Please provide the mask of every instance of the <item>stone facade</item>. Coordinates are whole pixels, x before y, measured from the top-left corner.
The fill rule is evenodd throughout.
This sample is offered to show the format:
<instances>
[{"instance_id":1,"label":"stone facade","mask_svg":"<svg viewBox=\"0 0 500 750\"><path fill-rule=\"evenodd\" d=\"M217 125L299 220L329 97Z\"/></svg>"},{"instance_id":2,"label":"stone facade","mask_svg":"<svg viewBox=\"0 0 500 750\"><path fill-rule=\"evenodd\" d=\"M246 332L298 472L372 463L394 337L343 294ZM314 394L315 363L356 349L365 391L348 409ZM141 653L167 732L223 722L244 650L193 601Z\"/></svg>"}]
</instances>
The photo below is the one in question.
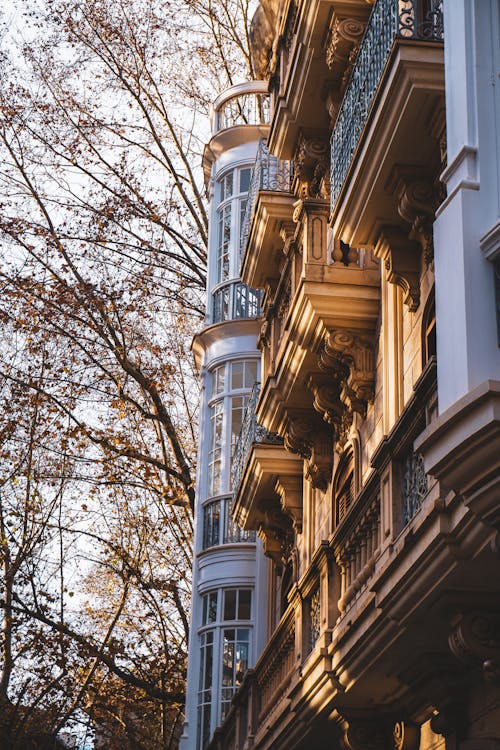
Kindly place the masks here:
<instances>
[{"instance_id":1,"label":"stone facade","mask_svg":"<svg viewBox=\"0 0 500 750\"><path fill-rule=\"evenodd\" d=\"M232 514L240 527L257 532L267 559L266 645L233 699L231 710L208 744L209 750L314 750L326 747L351 750L432 750L498 750L500 746L500 366L497 283L500 248L500 68L500 6L490 0L286 0L261 6L261 33L255 28L261 71L269 77L272 107L269 132L257 158L294 175L291 183L256 189L244 239L241 278L264 293L260 332L261 384L258 398L245 417L276 440L248 441L241 453Z\"/></svg>"}]
</instances>

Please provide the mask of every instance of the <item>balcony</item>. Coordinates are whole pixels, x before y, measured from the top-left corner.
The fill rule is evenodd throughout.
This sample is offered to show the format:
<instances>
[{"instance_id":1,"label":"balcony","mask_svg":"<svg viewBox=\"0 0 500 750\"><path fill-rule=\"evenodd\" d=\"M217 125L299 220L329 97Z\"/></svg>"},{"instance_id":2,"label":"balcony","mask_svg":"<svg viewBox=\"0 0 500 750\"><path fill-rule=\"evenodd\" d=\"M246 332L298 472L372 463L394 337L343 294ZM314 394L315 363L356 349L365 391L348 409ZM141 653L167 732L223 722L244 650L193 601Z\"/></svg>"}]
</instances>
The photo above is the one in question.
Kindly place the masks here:
<instances>
[{"instance_id":1,"label":"balcony","mask_svg":"<svg viewBox=\"0 0 500 750\"><path fill-rule=\"evenodd\" d=\"M340 194L347 174L371 111L385 68L389 60L395 40L413 40L429 42L443 42L443 0L378 0L373 8L360 49L349 80L331 139L331 200L333 209Z\"/></svg>"},{"instance_id":2,"label":"balcony","mask_svg":"<svg viewBox=\"0 0 500 750\"><path fill-rule=\"evenodd\" d=\"M270 274L274 275L278 274L276 253L284 242L280 238L280 231L284 222L290 221L292 217L294 199L293 192L293 162L280 160L268 152L265 140L261 140L251 178L247 204L242 227L240 242L242 257L241 277L252 278L250 285L262 288L266 276Z\"/></svg>"},{"instance_id":3,"label":"balcony","mask_svg":"<svg viewBox=\"0 0 500 750\"><path fill-rule=\"evenodd\" d=\"M212 165L221 155L225 151L244 143L266 137L269 130L270 114L270 101L267 82L259 80L246 82L234 85L221 93L214 102L211 113L212 138L205 147L202 161L206 186L211 178Z\"/></svg>"},{"instance_id":4,"label":"balcony","mask_svg":"<svg viewBox=\"0 0 500 750\"><path fill-rule=\"evenodd\" d=\"M254 384L245 412L239 437L235 449L232 462L231 478L234 495L237 495L241 480L248 458L251 449L253 445L283 445L283 439L276 435L270 433L257 422L255 411L260 391L260 382Z\"/></svg>"},{"instance_id":5,"label":"balcony","mask_svg":"<svg viewBox=\"0 0 500 750\"><path fill-rule=\"evenodd\" d=\"M263 542L265 554L275 561L277 565L281 565L282 545L285 538L289 538L293 527L296 531L301 530L302 516L302 459L285 450L283 440L280 436L269 432L258 423L255 411L260 391L260 383L256 383L247 406L240 434L233 457L232 472L232 483L234 495L233 518L240 527L247 530L257 530Z\"/></svg>"},{"instance_id":6,"label":"balcony","mask_svg":"<svg viewBox=\"0 0 500 750\"><path fill-rule=\"evenodd\" d=\"M445 165L446 149L444 87L443 24L442 0L376 0L339 109L331 139L331 224L334 235L355 246L373 247L390 271L389 280L407 289L405 302L414 312L419 304L419 278L422 254L427 265L432 261L432 227L437 207L445 195L439 177Z\"/></svg>"},{"instance_id":7,"label":"balcony","mask_svg":"<svg viewBox=\"0 0 500 750\"><path fill-rule=\"evenodd\" d=\"M217 323L229 320L258 318L261 314L261 307L260 303L262 294L259 290L252 289L238 281L232 281L219 286L212 292L212 323Z\"/></svg>"}]
</instances>

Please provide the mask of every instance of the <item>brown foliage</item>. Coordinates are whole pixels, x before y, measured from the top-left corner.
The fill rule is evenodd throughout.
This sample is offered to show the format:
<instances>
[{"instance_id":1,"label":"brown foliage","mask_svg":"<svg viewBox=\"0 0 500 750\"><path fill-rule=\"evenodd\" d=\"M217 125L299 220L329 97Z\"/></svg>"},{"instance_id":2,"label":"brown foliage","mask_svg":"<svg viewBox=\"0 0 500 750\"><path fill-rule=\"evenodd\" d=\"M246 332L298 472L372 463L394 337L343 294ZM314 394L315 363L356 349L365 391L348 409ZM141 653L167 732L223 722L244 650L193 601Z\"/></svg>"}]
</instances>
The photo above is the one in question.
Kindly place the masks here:
<instances>
[{"instance_id":1,"label":"brown foliage","mask_svg":"<svg viewBox=\"0 0 500 750\"><path fill-rule=\"evenodd\" d=\"M5 52L0 62L0 228L3 250L0 266L2 341L0 348L0 543L2 631L1 638L0 704L9 708L11 745L18 750L26 740L28 728L43 715L49 736L91 720L103 737L111 726L123 748L175 748L181 718L187 635L197 407L197 388L188 353L189 340L203 313L207 233L207 216L200 164L208 101L237 75L251 73L246 36L248 5L244 0L128 0L48 0L35 10L20 3L24 15L5 19Z\"/></svg>"}]
</instances>

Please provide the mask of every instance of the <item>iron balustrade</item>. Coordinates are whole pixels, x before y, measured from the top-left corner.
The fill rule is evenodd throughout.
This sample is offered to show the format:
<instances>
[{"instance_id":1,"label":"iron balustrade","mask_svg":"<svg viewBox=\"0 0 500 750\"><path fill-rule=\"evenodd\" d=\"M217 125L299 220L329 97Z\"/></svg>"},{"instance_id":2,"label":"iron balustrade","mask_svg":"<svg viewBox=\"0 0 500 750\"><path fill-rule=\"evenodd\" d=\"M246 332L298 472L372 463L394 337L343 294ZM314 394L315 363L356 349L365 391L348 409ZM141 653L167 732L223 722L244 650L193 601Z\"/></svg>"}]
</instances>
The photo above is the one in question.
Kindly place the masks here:
<instances>
[{"instance_id":1,"label":"iron balustrade","mask_svg":"<svg viewBox=\"0 0 500 750\"><path fill-rule=\"evenodd\" d=\"M443 42L443 0L377 0L372 10L359 51L350 76L332 135L331 142L331 207L334 208L342 189L344 182L369 114L372 104L395 40L419 40L435 42Z\"/></svg>"},{"instance_id":2,"label":"iron balustrade","mask_svg":"<svg viewBox=\"0 0 500 750\"><path fill-rule=\"evenodd\" d=\"M268 94L250 92L239 94L226 101L216 113L217 121L216 131L242 125L268 124L270 121L270 99Z\"/></svg>"},{"instance_id":3,"label":"iron balustrade","mask_svg":"<svg viewBox=\"0 0 500 750\"><path fill-rule=\"evenodd\" d=\"M259 191L282 192L292 193L293 165L291 161L283 161L269 153L264 138L259 144L256 158L252 172L240 238L240 246L242 253L245 247Z\"/></svg>"},{"instance_id":4,"label":"iron balustrade","mask_svg":"<svg viewBox=\"0 0 500 750\"><path fill-rule=\"evenodd\" d=\"M247 318L258 318L261 314L261 302L262 292L251 288L239 281L233 281L219 287L212 292L212 323L218 323L227 320Z\"/></svg>"},{"instance_id":5,"label":"iron balustrade","mask_svg":"<svg viewBox=\"0 0 500 750\"><path fill-rule=\"evenodd\" d=\"M256 382L253 387L248 403L246 407L240 432L233 456L231 471L231 477L233 492L236 495L251 448L252 444L274 444L283 445L283 439L274 433L270 433L262 426L258 424L255 412L260 392L260 383Z\"/></svg>"}]
</instances>

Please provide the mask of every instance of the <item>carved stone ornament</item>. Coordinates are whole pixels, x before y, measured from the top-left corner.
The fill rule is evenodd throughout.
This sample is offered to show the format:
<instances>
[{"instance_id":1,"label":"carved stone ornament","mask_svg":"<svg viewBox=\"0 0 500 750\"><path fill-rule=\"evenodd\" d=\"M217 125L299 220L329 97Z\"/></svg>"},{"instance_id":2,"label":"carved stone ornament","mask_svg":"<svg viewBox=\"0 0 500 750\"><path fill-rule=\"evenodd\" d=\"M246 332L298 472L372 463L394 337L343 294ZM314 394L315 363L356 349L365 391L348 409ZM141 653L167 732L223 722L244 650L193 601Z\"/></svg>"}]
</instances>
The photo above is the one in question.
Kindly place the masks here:
<instances>
[{"instance_id":1,"label":"carved stone ornament","mask_svg":"<svg viewBox=\"0 0 500 750\"><path fill-rule=\"evenodd\" d=\"M366 414L367 404L374 401L375 369L374 346L367 338L343 329L333 329L326 334L319 356L319 365L323 372L331 373L339 385L340 399L349 411L359 413L363 418Z\"/></svg>"},{"instance_id":2,"label":"carved stone ornament","mask_svg":"<svg viewBox=\"0 0 500 750\"><path fill-rule=\"evenodd\" d=\"M338 14L333 13L328 42L326 48L326 62L331 71L338 67L344 68L352 55L353 48L356 52L363 35L365 27L364 21L358 18L347 17L341 18Z\"/></svg>"},{"instance_id":3,"label":"carved stone ornament","mask_svg":"<svg viewBox=\"0 0 500 750\"><path fill-rule=\"evenodd\" d=\"M398 227L387 226L382 229L374 251L375 255L384 261L389 283L394 283L402 288L404 295L404 302L412 313L418 309L420 301L420 258L421 248L419 243L407 237Z\"/></svg>"},{"instance_id":4,"label":"carved stone ornament","mask_svg":"<svg viewBox=\"0 0 500 750\"><path fill-rule=\"evenodd\" d=\"M483 673L486 680L500 685L500 614L487 612L476 612L466 613L455 626L449 637L449 645L453 654L464 663L471 665L482 665Z\"/></svg>"},{"instance_id":5,"label":"carved stone ornament","mask_svg":"<svg viewBox=\"0 0 500 750\"><path fill-rule=\"evenodd\" d=\"M353 719L345 723L344 728L344 747L348 750L386 750L394 746L393 727L393 723L386 719L382 718L380 719Z\"/></svg>"},{"instance_id":6,"label":"carved stone ornament","mask_svg":"<svg viewBox=\"0 0 500 750\"><path fill-rule=\"evenodd\" d=\"M420 737L421 733L420 726L412 723L400 721L395 724L393 732L394 750L419 750L420 746Z\"/></svg>"},{"instance_id":7,"label":"carved stone ornament","mask_svg":"<svg viewBox=\"0 0 500 750\"><path fill-rule=\"evenodd\" d=\"M322 191L324 179L328 172L329 166L329 152L328 141L315 137L311 137L307 138L302 134L293 160L294 166L294 173L299 182L300 187L299 196L302 198L313 197L311 198L326 197L322 195Z\"/></svg>"},{"instance_id":8,"label":"carved stone ornament","mask_svg":"<svg viewBox=\"0 0 500 750\"><path fill-rule=\"evenodd\" d=\"M430 181L422 178L416 179L400 176L396 188L398 196L398 212L402 219L410 225L409 239L417 241L421 246L427 266L433 261L434 254L433 237L433 224L435 216L435 207L437 203L434 189Z\"/></svg>"},{"instance_id":9,"label":"carved stone ornament","mask_svg":"<svg viewBox=\"0 0 500 750\"><path fill-rule=\"evenodd\" d=\"M302 475L281 475L276 482L275 489L281 500L281 507L284 513L291 518L293 525L294 531L298 534L302 533L303 507L303 479Z\"/></svg>"},{"instance_id":10,"label":"carved stone ornament","mask_svg":"<svg viewBox=\"0 0 500 750\"><path fill-rule=\"evenodd\" d=\"M333 467L333 451L332 434L326 427L322 427L316 420L303 417L296 417L291 419L286 430L284 444L287 449L299 455L307 461L306 478L310 480L313 487L325 492L331 479Z\"/></svg>"},{"instance_id":11,"label":"carved stone ornament","mask_svg":"<svg viewBox=\"0 0 500 750\"><path fill-rule=\"evenodd\" d=\"M288 554L288 549L293 540L293 535L290 518L283 513L277 501L275 500L262 503L260 509L264 516L264 519L260 525L258 531L258 536L262 540L264 554L272 559L278 567L281 567L283 560Z\"/></svg>"}]
</instances>

